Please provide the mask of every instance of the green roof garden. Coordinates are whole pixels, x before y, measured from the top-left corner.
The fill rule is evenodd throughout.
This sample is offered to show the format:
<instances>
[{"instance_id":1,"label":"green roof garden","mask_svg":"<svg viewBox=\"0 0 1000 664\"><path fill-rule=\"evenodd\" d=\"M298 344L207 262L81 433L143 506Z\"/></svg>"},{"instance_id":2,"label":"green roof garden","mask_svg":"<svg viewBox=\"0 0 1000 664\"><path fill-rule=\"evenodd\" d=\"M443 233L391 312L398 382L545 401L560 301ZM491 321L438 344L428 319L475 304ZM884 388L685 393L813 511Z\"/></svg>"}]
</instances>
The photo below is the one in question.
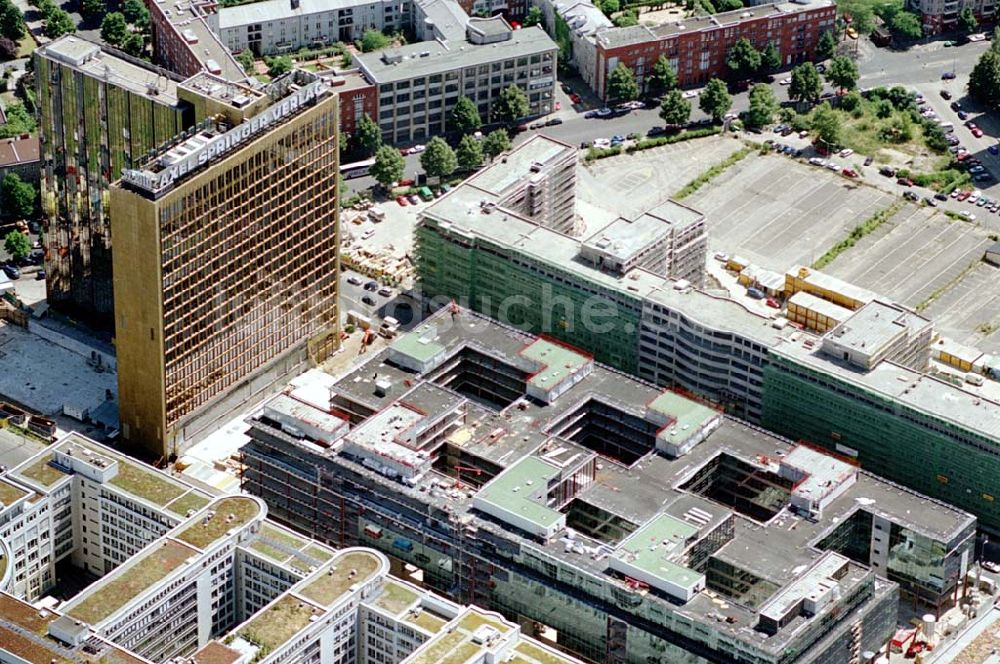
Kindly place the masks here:
<instances>
[{"instance_id":1,"label":"green roof garden","mask_svg":"<svg viewBox=\"0 0 1000 664\"><path fill-rule=\"evenodd\" d=\"M522 640L515 646L514 650L530 664L568 664L577 660L553 652L542 648Z\"/></svg>"},{"instance_id":2,"label":"green roof garden","mask_svg":"<svg viewBox=\"0 0 1000 664\"><path fill-rule=\"evenodd\" d=\"M209 507L193 517L174 537L200 549L205 549L234 529L240 528L259 515L260 507L256 500L243 496L228 496L216 500Z\"/></svg>"},{"instance_id":3,"label":"green roof garden","mask_svg":"<svg viewBox=\"0 0 1000 664\"><path fill-rule=\"evenodd\" d=\"M467 634L457 631L443 633L432 639L414 653L411 664L438 664L444 660L446 656L454 651L460 644L466 640Z\"/></svg>"},{"instance_id":4,"label":"green roof garden","mask_svg":"<svg viewBox=\"0 0 1000 664\"><path fill-rule=\"evenodd\" d=\"M331 551L314 543L309 545L304 552L307 555L313 558L324 562L329 560L333 557L334 553Z\"/></svg>"},{"instance_id":5,"label":"green roof garden","mask_svg":"<svg viewBox=\"0 0 1000 664\"><path fill-rule=\"evenodd\" d=\"M141 499L162 507L184 494L186 488L169 480L159 472L152 469L147 470L137 464L126 461L120 457L112 457L118 464L117 474L110 480L110 484Z\"/></svg>"},{"instance_id":6,"label":"green roof garden","mask_svg":"<svg viewBox=\"0 0 1000 664\"><path fill-rule=\"evenodd\" d=\"M471 633L475 631L484 625L487 625L504 634L511 631L513 627L488 617L474 609L469 609L459 621L458 627Z\"/></svg>"},{"instance_id":7,"label":"green roof garden","mask_svg":"<svg viewBox=\"0 0 1000 664\"><path fill-rule=\"evenodd\" d=\"M702 427L710 421L719 417L719 413L713 409L681 396L672 392L667 391L662 393L647 406L650 410L675 419L676 421L671 427L684 431Z\"/></svg>"},{"instance_id":8,"label":"green roof garden","mask_svg":"<svg viewBox=\"0 0 1000 664\"><path fill-rule=\"evenodd\" d=\"M98 581L79 596L80 601L73 601L71 606L65 611L67 615L91 625L98 624L113 614L134 598L160 581L182 566L185 562L197 552L189 546L168 539L133 558L129 563L107 577Z\"/></svg>"},{"instance_id":9,"label":"green roof garden","mask_svg":"<svg viewBox=\"0 0 1000 664\"><path fill-rule=\"evenodd\" d=\"M703 576L696 571L671 561L670 558L680 555L686 547L688 540L698 534L697 528L668 514L661 513L630 535L618 548L613 555L614 559L621 562L630 569L639 570L649 578L661 580L678 586L689 587Z\"/></svg>"},{"instance_id":10,"label":"green roof garden","mask_svg":"<svg viewBox=\"0 0 1000 664\"><path fill-rule=\"evenodd\" d=\"M365 583L372 578L381 566L381 559L372 553L361 551L353 551L337 555L331 564L314 576L304 586L299 589L298 593L324 607L329 607L339 600L353 585Z\"/></svg>"},{"instance_id":11,"label":"green roof garden","mask_svg":"<svg viewBox=\"0 0 1000 664\"><path fill-rule=\"evenodd\" d=\"M35 482L45 487L50 487L63 478L69 476L64 472L50 465L53 458L53 454L47 453L29 465L19 470L18 475Z\"/></svg>"},{"instance_id":12,"label":"green roof garden","mask_svg":"<svg viewBox=\"0 0 1000 664\"><path fill-rule=\"evenodd\" d=\"M539 338L522 350L521 355L542 365L542 368L530 377L529 384L547 390L561 383L567 378L593 362L591 357L573 349L546 339Z\"/></svg>"},{"instance_id":13,"label":"green roof garden","mask_svg":"<svg viewBox=\"0 0 1000 664\"><path fill-rule=\"evenodd\" d=\"M412 664L462 664L481 651L482 647L472 642L472 633L486 624L504 635L509 634L514 628L513 626L492 618L475 609L468 609L460 618L454 630L440 633L422 646L414 655Z\"/></svg>"},{"instance_id":14,"label":"green roof garden","mask_svg":"<svg viewBox=\"0 0 1000 664\"><path fill-rule=\"evenodd\" d=\"M407 622L419 627L432 634L438 633L448 621L444 618L424 608L417 610L416 614L406 617Z\"/></svg>"},{"instance_id":15,"label":"green roof garden","mask_svg":"<svg viewBox=\"0 0 1000 664\"><path fill-rule=\"evenodd\" d=\"M389 579L385 583L381 593L372 603L375 606L394 616L398 616L402 612L412 606L419 596L416 592L399 583Z\"/></svg>"},{"instance_id":16,"label":"green roof garden","mask_svg":"<svg viewBox=\"0 0 1000 664\"><path fill-rule=\"evenodd\" d=\"M0 480L0 504L5 505L10 505L19 499L27 495L27 492L7 482Z\"/></svg>"},{"instance_id":17,"label":"green roof garden","mask_svg":"<svg viewBox=\"0 0 1000 664\"><path fill-rule=\"evenodd\" d=\"M190 491L169 503L165 509L186 518L188 512L192 510L197 511L203 508L209 502L209 498L203 496L194 491Z\"/></svg>"},{"instance_id":18,"label":"green roof garden","mask_svg":"<svg viewBox=\"0 0 1000 664\"><path fill-rule=\"evenodd\" d=\"M401 336L390 345L393 350L412 358L421 363L428 362L445 349L443 345L433 339L435 330L432 326L423 325L409 333Z\"/></svg>"},{"instance_id":19,"label":"green roof garden","mask_svg":"<svg viewBox=\"0 0 1000 664\"><path fill-rule=\"evenodd\" d=\"M272 652L281 646L309 625L313 616L319 616L325 613L322 609L290 595L286 595L257 613L251 620L237 631L240 636Z\"/></svg>"},{"instance_id":20,"label":"green roof garden","mask_svg":"<svg viewBox=\"0 0 1000 664\"><path fill-rule=\"evenodd\" d=\"M527 456L513 464L495 478L478 492L474 499L474 505L481 510L485 507L482 503L498 507L505 512L510 513L544 530L548 530L564 521L565 516L557 510L551 508L546 505L546 493L548 480L560 472L554 466L535 456Z\"/></svg>"}]
</instances>

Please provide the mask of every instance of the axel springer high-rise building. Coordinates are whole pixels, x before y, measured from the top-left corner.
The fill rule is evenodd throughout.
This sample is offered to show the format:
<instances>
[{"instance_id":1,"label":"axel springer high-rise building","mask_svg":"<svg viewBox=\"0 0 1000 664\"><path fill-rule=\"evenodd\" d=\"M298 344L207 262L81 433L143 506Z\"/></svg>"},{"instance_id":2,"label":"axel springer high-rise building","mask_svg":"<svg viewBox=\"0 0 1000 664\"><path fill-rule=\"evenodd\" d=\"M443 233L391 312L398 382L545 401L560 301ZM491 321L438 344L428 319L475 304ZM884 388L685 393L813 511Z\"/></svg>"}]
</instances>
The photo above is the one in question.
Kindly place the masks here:
<instances>
[{"instance_id":1,"label":"axel springer high-rise building","mask_svg":"<svg viewBox=\"0 0 1000 664\"><path fill-rule=\"evenodd\" d=\"M111 191L116 342L118 359L121 432L124 439L156 456L176 454L231 409L298 368L309 355L320 360L336 345L339 331L337 298L339 230L336 189L338 168L337 99L326 82L299 70L275 81L263 95L220 98L202 117L211 117L179 137L139 168L126 170Z\"/></svg>"}]
</instances>

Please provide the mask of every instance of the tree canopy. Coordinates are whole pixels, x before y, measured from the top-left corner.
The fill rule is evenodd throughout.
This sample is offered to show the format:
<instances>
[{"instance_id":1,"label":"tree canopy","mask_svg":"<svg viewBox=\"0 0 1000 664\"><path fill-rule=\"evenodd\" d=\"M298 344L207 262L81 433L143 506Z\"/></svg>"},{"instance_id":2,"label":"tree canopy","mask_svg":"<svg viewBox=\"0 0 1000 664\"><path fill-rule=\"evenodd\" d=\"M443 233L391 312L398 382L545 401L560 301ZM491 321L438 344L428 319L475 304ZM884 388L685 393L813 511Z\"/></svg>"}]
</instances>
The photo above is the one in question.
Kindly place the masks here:
<instances>
[{"instance_id":1,"label":"tree canopy","mask_svg":"<svg viewBox=\"0 0 1000 664\"><path fill-rule=\"evenodd\" d=\"M483 143L483 151L491 160L511 147L510 137L505 129L497 129L485 136Z\"/></svg>"},{"instance_id":2,"label":"tree canopy","mask_svg":"<svg viewBox=\"0 0 1000 664\"><path fill-rule=\"evenodd\" d=\"M378 30L370 29L364 32L360 41L360 50L365 53L371 52L385 48L389 46L391 42L390 38Z\"/></svg>"},{"instance_id":3,"label":"tree canopy","mask_svg":"<svg viewBox=\"0 0 1000 664\"><path fill-rule=\"evenodd\" d=\"M530 107L527 96L518 86L512 84L502 91L493 106L493 112L496 120L505 123L511 123L527 116L530 111Z\"/></svg>"},{"instance_id":4,"label":"tree canopy","mask_svg":"<svg viewBox=\"0 0 1000 664\"><path fill-rule=\"evenodd\" d=\"M836 39L832 31L826 30L821 34L817 44L815 54L818 61L826 60L830 58L835 54L836 48Z\"/></svg>"},{"instance_id":5,"label":"tree canopy","mask_svg":"<svg viewBox=\"0 0 1000 664\"><path fill-rule=\"evenodd\" d=\"M95 19L103 17L107 11L107 6L104 0L81 0L80 5L80 14L89 19Z\"/></svg>"},{"instance_id":6,"label":"tree canopy","mask_svg":"<svg viewBox=\"0 0 1000 664\"><path fill-rule=\"evenodd\" d=\"M466 171L470 171L478 168L482 165L483 159L483 149L482 142L467 133L460 141L455 154L458 167Z\"/></svg>"},{"instance_id":7,"label":"tree canopy","mask_svg":"<svg viewBox=\"0 0 1000 664\"><path fill-rule=\"evenodd\" d=\"M747 79L752 77L759 69L761 65L761 55L747 38L739 38L727 52L726 59L726 64L730 71L739 79Z\"/></svg>"},{"instance_id":8,"label":"tree canopy","mask_svg":"<svg viewBox=\"0 0 1000 664\"><path fill-rule=\"evenodd\" d=\"M685 99L680 91L675 89L667 93L661 102L659 116L668 126L676 126L686 124L690 117L691 109L691 105L689 101Z\"/></svg>"},{"instance_id":9,"label":"tree canopy","mask_svg":"<svg viewBox=\"0 0 1000 664\"><path fill-rule=\"evenodd\" d=\"M892 18L889 25L892 31L901 38L908 40L914 40L923 37L923 29L920 16L912 12L906 11L898 11Z\"/></svg>"},{"instance_id":10,"label":"tree canopy","mask_svg":"<svg viewBox=\"0 0 1000 664\"><path fill-rule=\"evenodd\" d=\"M792 70L791 81L788 94L790 99L809 102L814 102L818 100L822 91L822 82L819 74L814 65L810 61L797 66Z\"/></svg>"},{"instance_id":11,"label":"tree canopy","mask_svg":"<svg viewBox=\"0 0 1000 664\"><path fill-rule=\"evenodd\" d=\"M973 32L978 28L979 23L971 6L964 6L959 13L958 21L960 29L966 32Z\"/></svg>"},{"instance_id":12,"label":"tree canopy","mask_svg":"<svg viewBox=\"0 0 1000 664\"><path fill-rule=\"evenodd\" d=\"M440 137L436 136L429 141L425 151L421 154L420 161L421 165L428 176L442 178L452 174L458 167L457 157L453 149Z\"/></svg>"},{"instance_id":13,"label":"tree canopy","mask_svg":"<svg viewBox=\"0 0 1000 664\"><path fill-rule=\"evenodd\" d=\"M463 134L468 134L476 131L481 127L482 123L481 118L476 105L468 96L460 96L450 114L450 126Z\"/></svg>"},{"instance_id":14,"label":"tree canopy","mask_svg":"<svg viewBox=\"0 0 1000 664\"><path fill-rule=\"evenodd\" d=\"M666 56L661 55L654 65L652 73L647 82L647 85L651 92L659 94L673 90L677 87L678 81L677 75Z\"/></svg>"},{"instance_id":15,"label":"tree canopy","mask_svg":"<svg viewBox=\"0 0 1000 664\"><path fill-rule=\"evenodd\" d=\"M0 183L0 200L3 204L3 208L10 211L16 218L27 218L33 215L37 203L38 193L34 185L29 182L25 182L15 173L10 173ZM7 248L8 253L18 255ZM30 253L30 243L28 243L28 250Z\"/></svg>"},{"instance_id":16,"label":"tree canopy","mask_svg":"<svg viewBox=\"0 0 1000 664\"><path fill-rule=\"evenodd\" d=\"M275 78L287 73L291 71L293 63L289 56L273 56L275 57L265 58L265 62L268 68L268 76Z\"/></svg>"},{"instance_id":17,"label":"tree canopy","mask_svg":"<svg viewBox=\"0 0 1000 664\"><path fill-rule=\"evenodd\" d=\"M123 15L119 12L112 12L105 15L101 23L100 33L103 40L112 46L119 47L123 44L129 33L128 24Z\"/></svg>"},{"instance_id":18,"label":"tree canopy","mask_svg":"<svg viewBox=\"0 0 1000 664\"><path fill-rule=\"evenodd\" d=\"M358 123L355 130L355 138L356 144L361 152L366 156L371 155L377 151L382 144L382 134L379 127L366 112Z\"/></svg>"},{"instance_id":19,"label":"tree canopy","mask_svg":"<svg viewBox=\"0 0 1000 664\"><path fill-rule=\"evenodd\" d=\"M608 77L607 86L607 95L610 100L621 102L635 100L639 95L639 87L636 81L635 76L631 69L620 61Z\"/></svg>"},{"instance_id":20,"label":"tree canopy","mask_svg":"<svg viewBox=\"0 0 1000 664\"><path fill-rule=\"evenodd\" d=\"M10 0L0 0L0 35L8 38L15 42L23 38L26 34L26 28L23 15L20 9Z\"/></svg>"},{"instance_id":21,"label":"tree canopy","mask_svg":"<svg viewBox=\"0 0 1000 664\"><path fill-rule=\"evenodd\" d=\"M542 24L544 17L543 13L537 5L533 5L526 14L523 20L522 25L526 27L530 27Z\"/></svg>"},{"instance_id":22,"label":"tree canopy","mask_svg":"<svg viewBox=\"0 0 1000 664\"><path fill-rule=\"evenodd\" d=\"M773 41L769 41L765 47L761 52L761 68L766 71L777 71L781 66L782 62L780 52L776 45Z\"/></svg>"},{"instance_id":23,"label":"tree canopy","mask_svg":"<svg viewBox=\"0 0 1000 664\"><path fill-rule=\"evenodd\" d=\"M770 124L772 121L780 106L770 86L762 83L753 86L749 93L749 106L747 114L747 121L750 126L758 127Z\"/></svg>"},{"instance_id":24,"label":"tree canopy","mask_svg":"<svg viewBox=\"0 0 1000 664\"><path fill-rule=\"evenodd\" d=\"M825 76L828 82L837 87L843 90L851 90L855 88L859 77L859 73L856 64L849 58L845 56L833 57L829 64Z\"/></svg>"},{"instance_id":25,"label":"tree canopy","mask_svg":"<svg viewBox=\"0 0 1000 664\"><path fill-rule=\"evenodd\" d=\"M713 121L720 122L732 106L732 98L729 94L726 86L724 82L716 78L712 78L708 82L699 96L699 108L712 117Z\"/></svg>"},{"instance_id":26,"label":"tree canopy","mask_svg":"<svg viewBox=\"0 0 1000 664\"><path fill-rule=\"evenodd\" d=\"M998 45L995 40L986 52L982 55L970 74L968 87L970 96L977 101L995 109L1000 103L1000 52L998 52Z\"/></svg>"},{"instance_id":27,"label":"tree canopy","mask_svg":"<svg viewBox=\"0 0 1000 664\"><path fill-rule=\"evenodd\" d=\"M375 162L369 170L370 175L380 184L387 189L395 182L399 181L402 177L405 165L405 162L398 149L388 145L383 145L377 149L375 156Z\"/></svg>"},{"instance_id":28,"label":"tree canopy","mask_svg":"<svg viewBox=\"0 0 1000 664\"><path fill-rule=\"evenodd\" d=\"M30 254L31 248L31 244L29 239L25 234L15 230L8 232L4 239L4 247L7 252L16 259L21 259L26 257Z\"/></svg>"},{"instance_id":29,"label":"tree canopy","mask_svg":"<svg viewBox=\"0 0 1000 664\"><path fill-rule=\"evenodd\" d=\"M832 149L840 146L842 142L842 124L837 112L832 109L828 102L824 102L815 109L812 115L811 127L816 134L818 139L824 143L827 147Z\"/></svg>"}]
</instances>

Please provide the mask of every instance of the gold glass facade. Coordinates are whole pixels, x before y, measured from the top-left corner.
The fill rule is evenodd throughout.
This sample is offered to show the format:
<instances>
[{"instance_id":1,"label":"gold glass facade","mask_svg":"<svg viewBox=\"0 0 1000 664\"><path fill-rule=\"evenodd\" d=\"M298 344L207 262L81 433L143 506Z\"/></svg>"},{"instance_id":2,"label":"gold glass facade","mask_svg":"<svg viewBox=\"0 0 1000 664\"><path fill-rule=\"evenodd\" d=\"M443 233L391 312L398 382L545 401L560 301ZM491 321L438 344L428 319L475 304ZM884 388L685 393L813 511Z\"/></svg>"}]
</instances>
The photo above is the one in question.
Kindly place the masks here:
<instances>
[{"instance_id":1,"label":"gold glass facade","mask_svg":"<svg viewBox=\"0 0 1000 664\"><path fill-rule=\"evenodd\" d=\"M338 325L337 295L339 231L336 189L338 168L337 99L332 94L176 184L174 188L157 199L117 184L112 199L112 224L128 238L129 251L115 251L116 341L118 348L122 436L160 455L180 452L192 433L190 423L221 402L229 407L233 394L249 397L303 361L306 344L331 330L330 343L336 344ZM158 265L153 271L137 262L153 259Z\"/></svg>"}]
</instances>

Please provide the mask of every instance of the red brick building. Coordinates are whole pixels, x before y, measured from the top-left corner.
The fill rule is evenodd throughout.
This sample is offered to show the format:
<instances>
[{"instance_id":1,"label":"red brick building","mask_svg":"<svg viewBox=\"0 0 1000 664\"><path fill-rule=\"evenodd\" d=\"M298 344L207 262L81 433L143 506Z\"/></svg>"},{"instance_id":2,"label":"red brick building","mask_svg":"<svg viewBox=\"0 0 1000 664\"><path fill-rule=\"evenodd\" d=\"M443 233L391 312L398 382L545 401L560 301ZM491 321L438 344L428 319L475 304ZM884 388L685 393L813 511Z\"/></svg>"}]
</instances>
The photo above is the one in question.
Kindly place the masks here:
<instances>
[{"instance_id":1,"label":"red brick building","mask_svg":"<svg viewBox=\"0 0 1000 664\"><path fill-rule=\"evenodd\" d=\"M701 16L655 26L638 26L602 30L595 35L596 53L594 80L588 81L599 96L605 98L607 77L621 61L631 68L642 88L660 55L666 56L677 73L680 86L700 85L714 77L723 77L728 73L725 62L727 50L740 38L748 38L757 49L762 49L772 40L781 52L783 68L811 59L821 32L834 29L836 6L829 0L815 0L803 3L792 2L761 5L709 16Z\"/></svg>"},{"instance_id":2,"label":"red brick building","mask_svg":"<svg viewBox=\"0 0 1000 664\"><path fill-rule=\"evenodd\" d=\"M377 123L378 119L377 94L375 85L370 84L359 72L355 71L333 78L333 90L340 95L340 124L341 140L345 141L355 133L356 128L362 117L366 114Z\"/></svg>"}]
</instances>

